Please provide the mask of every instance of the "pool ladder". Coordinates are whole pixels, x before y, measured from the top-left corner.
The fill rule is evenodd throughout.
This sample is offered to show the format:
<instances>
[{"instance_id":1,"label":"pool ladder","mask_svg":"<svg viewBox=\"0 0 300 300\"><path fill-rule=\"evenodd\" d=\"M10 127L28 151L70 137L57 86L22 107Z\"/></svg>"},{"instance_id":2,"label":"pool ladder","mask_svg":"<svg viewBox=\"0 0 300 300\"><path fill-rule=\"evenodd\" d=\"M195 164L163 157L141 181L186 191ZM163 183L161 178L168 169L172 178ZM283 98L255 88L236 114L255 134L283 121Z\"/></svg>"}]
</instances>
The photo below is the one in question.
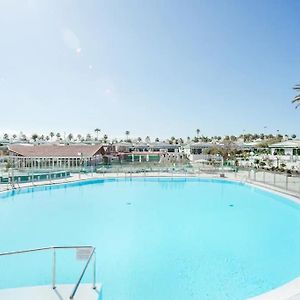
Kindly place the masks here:
<instances>
[{"instance_id":1,"label":"pool ladder","mask_svg":"<svg viewBox=\"0 0 300 300\"><path fill-rule=\"evenodd\" d=\"M76 249L77 253L77 259L86 259L86 262L78 280L75 285L69 298L70 299L74 299L76 293L88 267L92 259L94 260L93 265L93 279L92 288L96 290L96 248L92 246L48 246L50 247L37 248L8 252L0 253L0 257L5 256L15 255L29 253L34 252L53 251L52 266L52 288L56 290L56 254L57 250Z\"/></svg>"},{"instance_id":2,"label":"pool ladder","mask_svg":"<svg viewBox=\"0 0 300 300\"><path fill-rule=\"evenodd\" d=\"M9 186L10 186L12 190L14 190L20 188L19 182L16 182L12 180L8 180L7 186L8 184L7 189L9 189L8 185Z\"/></svg>"}]
</instances>

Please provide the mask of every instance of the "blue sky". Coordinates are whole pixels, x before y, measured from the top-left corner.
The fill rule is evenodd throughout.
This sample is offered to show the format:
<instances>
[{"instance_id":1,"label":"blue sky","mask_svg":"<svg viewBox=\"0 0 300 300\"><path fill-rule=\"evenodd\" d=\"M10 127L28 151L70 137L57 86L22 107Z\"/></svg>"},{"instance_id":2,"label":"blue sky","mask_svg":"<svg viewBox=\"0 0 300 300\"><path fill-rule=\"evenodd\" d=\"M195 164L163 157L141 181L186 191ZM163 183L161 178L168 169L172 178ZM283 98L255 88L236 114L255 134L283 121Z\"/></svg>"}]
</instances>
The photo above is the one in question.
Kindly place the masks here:
<instances>
[{"instance_id":1,"label":"blue sky","mask_svg":"<svg viewBox=\"0 0 300 300\"><path fill-rule=\"evenodd\" d=\"M166 1L116 0L77 0L0 0L0 102L1 106L0 135L6 132L47 132L52 131L82 133L92 132L97 126L111 137L124 137L125 130L129 130L132 136L168 137L172 135L185 137L195 135L195 129L199 128L204 135L238 134L244 132L279 132L300 135L300 109L296 110L291 103L294 93L292 86L300 81L300 1L251 1L214 1L170 0Z\"/></svg>"}]
</instances>

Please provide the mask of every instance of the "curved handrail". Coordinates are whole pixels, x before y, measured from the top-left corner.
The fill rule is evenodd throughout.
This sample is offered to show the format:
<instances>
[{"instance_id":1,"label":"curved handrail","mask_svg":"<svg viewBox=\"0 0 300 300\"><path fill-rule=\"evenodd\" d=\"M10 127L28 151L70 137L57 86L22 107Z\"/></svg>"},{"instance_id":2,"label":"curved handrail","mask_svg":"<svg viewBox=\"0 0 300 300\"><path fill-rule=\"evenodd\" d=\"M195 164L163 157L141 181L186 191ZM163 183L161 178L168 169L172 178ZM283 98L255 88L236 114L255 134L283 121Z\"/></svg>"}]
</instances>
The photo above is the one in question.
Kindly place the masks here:
<instances>
[{"instance_id":1,"label":"curved handrail","mask_svg":"<svg viewBox=\"0 0 300 300\"><path fill-rule=\"evenodd\" d=\"M94 262L93 283L93 287L95 290L96 286L96 252L96 248L90 245L86 246L80 245L76 245L78 246L53 246L45 247L20 250L8 252L4 252L0 253L0 257L5 256L21 254L33 252L44 251L53 250L53 279L52 286L54 290L56 287L55 283L56 273L56 255L55 250L66 249L91 249L91 252L77 282L70 296L70 299L73 299L81 282L84 275L93 256L94 256Z\"/></svg>"}]
</instances>

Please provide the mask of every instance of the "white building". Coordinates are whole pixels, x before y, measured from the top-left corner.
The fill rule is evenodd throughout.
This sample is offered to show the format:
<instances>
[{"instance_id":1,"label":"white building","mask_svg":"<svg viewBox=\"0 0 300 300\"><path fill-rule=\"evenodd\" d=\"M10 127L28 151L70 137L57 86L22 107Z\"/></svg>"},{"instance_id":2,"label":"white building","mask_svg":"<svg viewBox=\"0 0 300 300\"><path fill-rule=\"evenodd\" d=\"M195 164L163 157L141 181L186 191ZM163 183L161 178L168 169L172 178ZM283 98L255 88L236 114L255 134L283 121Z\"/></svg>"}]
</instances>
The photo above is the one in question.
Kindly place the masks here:
<instances>
[{"instance_id":1,"label":"white building","mask_svg":"<svg viewBox=\"0 0 300 300\"><path fill-rule=\"evenodd\" d=\"M217 155L210 155L206 153L211 148L216 146L216 144L210 143L198 142L196 143L191 143L186 145L182 147L182 151L191 162L203 161L216 160L222 160L222 157Z\"/></svg>"},{"instance_id":2,"label":"white building","mask_svg":"<svg viewBox=\"0 0 300 300\"><path fill-rule=\"evenodd\" d=\"M150 143L149 146L149 151L160 152L174 152L178 153L179 151L180 145L176 144L172 144L164 142L156 142L154 143Z\"/></svg>"},{"instance_id":3,"label":"white building","mask_svg":"<svg viewBox=\"0 0 300 300\"><path fill-rule=\"evenodd\" d=\"M295 156L300 156L300 140L289 140L273 144L269 146L272 155L276 155Z\"/></svg>"}]
</instances>

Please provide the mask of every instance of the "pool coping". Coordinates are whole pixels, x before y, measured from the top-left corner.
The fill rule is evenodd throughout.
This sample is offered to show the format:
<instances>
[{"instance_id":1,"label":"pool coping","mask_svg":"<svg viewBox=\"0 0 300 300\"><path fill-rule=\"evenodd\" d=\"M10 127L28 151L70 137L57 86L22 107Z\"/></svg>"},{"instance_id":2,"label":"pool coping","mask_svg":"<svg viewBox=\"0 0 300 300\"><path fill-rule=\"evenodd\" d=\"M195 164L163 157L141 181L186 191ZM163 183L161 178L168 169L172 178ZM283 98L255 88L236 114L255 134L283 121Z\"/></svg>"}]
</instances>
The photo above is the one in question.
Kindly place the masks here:
<instances>
[{"instance_id":1,"label":"pool coping","mask_svg":"<svg viewBox=\"0 0 300 300\"><path fill-rule=\"evenodd\" d=\"M151 178L155 177L160 178L195 178L214 179L227 180L225 181L237 182L245 184L265 190L287 198L299 204L300 204L300 193L288 191L284 189L255 181L249 180L245 180L241 178L237 178L233 176L221 177L215 174L207 174L207 173L191 175L192 174L187 175L183 173L178 173L176 174L163 172L153 172L146 175L142 173L135 173L128 175L124 173L109 173L105 174L95 173L91 175L72 173L70 177L48 181L41 181L24 183L20 183L16 189L28 188L32 188L42 186L46 186L61 185L71 183L80 182L84 182L95 179L107 179L122 178L126 179L131 178ZM7 192L15 190L11 188L5 188L5 184L0 185L0 193ZM230 173L226 175L232 175Z\"/></svg>"},{"instance_id":2,"label":"pool coping","mask_svg":"<svg viewBox=\"0 0 300 300\"><path fill-rule=\"evenodd\" d=\"M45 186L62 185L80 182L86 182L99 179L115 179L146 178L197 178L221 180L232 182L241 183L249 186L255 188L278 195L300 205L300 197L297 193L296 195L280 188L248 180L242 180L241 178L229 177L221 177L214 174L195 174L194 176L183 174L161 173L158 172L145 175L146 174L132 174L128 175L121 173L98 174L96 173L90 176L86 174L71 174L71 177L49 181L34 182L36 184L28 183L21 183L18 188L19 189L40 187ZM246 300L300 300L300 277L296 277L296 278L276 288L254 297L249 298ZM4 190L0 190L0 194L12 191L12 188Z\"/></svg>"}]
</instances>

